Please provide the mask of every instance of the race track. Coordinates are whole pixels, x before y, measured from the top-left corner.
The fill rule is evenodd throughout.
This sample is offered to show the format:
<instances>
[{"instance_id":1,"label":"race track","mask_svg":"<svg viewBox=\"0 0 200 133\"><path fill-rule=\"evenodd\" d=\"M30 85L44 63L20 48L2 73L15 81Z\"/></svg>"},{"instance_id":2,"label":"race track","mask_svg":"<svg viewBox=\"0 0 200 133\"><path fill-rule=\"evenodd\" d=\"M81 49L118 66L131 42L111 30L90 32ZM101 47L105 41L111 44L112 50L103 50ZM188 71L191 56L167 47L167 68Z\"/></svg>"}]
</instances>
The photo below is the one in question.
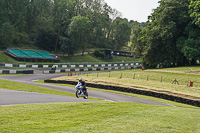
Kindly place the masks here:
<instances>
[{"instance_id":1,"label":"race track","mask_svg":"<svg viewBox=\"0 0 200 133\"><path fill-rule=\"evenodd\" d=\"M20 104L41 103L49 103L66 102L95 102L92 100L87 100L79 98L78 100L78 98L62 96L46 94L31 92L27 92L11 90L6 90L0 89L0 105L13 105Z\"/></svg>"},{"instance_id":2,"label":"race track","mask_svg":"<svg viewBox=\"0 0 200 133\"><path fill-rule=\"evenodd\" d=\"M42 103L61 102L90 102L93 100L87 100L80 98L69 97L63 96L57 96L44 94L29 92L10 91L6 90L0 90L0 105L8 105L19 104L38 103ZM75 94L75 88L63 86L52 85L48 84L32 83L31 81L47 79L49 79L62 76L66 76L66 74L39 74L35 73L37 74L25 75L6 75L0 76L0 79L2 79L32 85L47 88L56 90ZM88 89L89 97L92 97L102 99L106 101L125 102L129 102L140 103L157 105L168 106L172 106L170 105L169 105L153 101L124 95L113 93L105 92L101 91L89 90Z\"/></svg>"}]
</instances>

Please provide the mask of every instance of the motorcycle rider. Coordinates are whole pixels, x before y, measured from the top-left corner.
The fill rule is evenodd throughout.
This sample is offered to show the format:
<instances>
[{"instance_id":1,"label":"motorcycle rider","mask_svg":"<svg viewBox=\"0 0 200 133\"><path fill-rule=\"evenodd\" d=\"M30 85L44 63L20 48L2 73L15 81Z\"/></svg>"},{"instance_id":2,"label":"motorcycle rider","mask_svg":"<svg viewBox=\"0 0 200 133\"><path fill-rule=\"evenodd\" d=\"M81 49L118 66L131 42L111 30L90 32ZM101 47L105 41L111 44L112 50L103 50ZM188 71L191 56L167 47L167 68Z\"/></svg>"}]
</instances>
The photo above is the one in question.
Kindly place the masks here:
<instances>
[{"instance_id":1,"label":"motorcycle rider","mask_svg":"<svg viewBox=\"0 0 200 133\"><path fill-rule=\"evenodd\" d=\"M85 93L86 91L86 85L85 81L82 80L82 78L79 78L79 80L78 84L82 85L81 86L82 91Z\"/></svg>"}]
</instances>

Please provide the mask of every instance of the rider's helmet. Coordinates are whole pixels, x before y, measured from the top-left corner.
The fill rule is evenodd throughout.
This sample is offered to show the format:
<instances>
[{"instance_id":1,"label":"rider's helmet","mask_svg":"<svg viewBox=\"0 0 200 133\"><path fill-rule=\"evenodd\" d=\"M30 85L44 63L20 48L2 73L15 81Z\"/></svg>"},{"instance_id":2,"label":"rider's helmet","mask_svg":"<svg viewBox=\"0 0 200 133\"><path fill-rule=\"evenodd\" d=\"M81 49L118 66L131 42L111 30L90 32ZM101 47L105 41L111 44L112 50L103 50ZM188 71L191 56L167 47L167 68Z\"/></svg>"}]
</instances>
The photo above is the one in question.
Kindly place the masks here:
<instances>
[{"instance_id":1,"label":"rider's helmet","mask_svg":"<svg viewBox=\"0 0 200 133\"><path fill-rule=\"evenodd\" d=\"M79 78L79 82L82 82L82 78Z\"/></svg>"}]
</instances>

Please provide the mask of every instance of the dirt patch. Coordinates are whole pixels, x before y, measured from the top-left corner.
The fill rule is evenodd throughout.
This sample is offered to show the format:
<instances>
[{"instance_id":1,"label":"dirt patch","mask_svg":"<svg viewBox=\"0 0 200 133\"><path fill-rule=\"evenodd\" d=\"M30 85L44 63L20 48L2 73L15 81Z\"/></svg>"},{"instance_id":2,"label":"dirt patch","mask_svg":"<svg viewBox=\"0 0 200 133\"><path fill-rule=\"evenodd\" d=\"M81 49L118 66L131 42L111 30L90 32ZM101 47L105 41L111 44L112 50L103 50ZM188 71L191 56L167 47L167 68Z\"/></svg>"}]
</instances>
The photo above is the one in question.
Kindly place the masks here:
<instances>
[{"instance_id":1,"label":"dirt patch","mask_svg":"<svg viewBox=\"0 0 200 133\"><path fill-rule=\"evenodd\" d=\"M200 70L194 70L190 71L190 72L190 73L199 74L200 76ZM189 72L189 71L187 72L188 74Z\"/></svg>"},{"instance_id":2,"label":"dirt patch","mask_svg":"<svg viewBox=\"0 0 200 133\"><path fill-rule=\"evenodd\" d=\"M149 71L160 72L173 73L185 73L190 74L188 73L195 74L199 74L200 76L200 70L196 70L186 71L182 71L168 70L146 70L144 71Z\"/></svg>"},{"instance_id":3,"label":"dirt patch","mask_svg":"<svg viewBox=\"0 0 200 133\"><path fill-rule=\"evenodd\" d=\"M184 71L179 71L167 70L144 70L146 71L150 71L161 72L174 73L187 73ZM199 72L200 74L200 69Z\"/></svg>"}]
</instances>

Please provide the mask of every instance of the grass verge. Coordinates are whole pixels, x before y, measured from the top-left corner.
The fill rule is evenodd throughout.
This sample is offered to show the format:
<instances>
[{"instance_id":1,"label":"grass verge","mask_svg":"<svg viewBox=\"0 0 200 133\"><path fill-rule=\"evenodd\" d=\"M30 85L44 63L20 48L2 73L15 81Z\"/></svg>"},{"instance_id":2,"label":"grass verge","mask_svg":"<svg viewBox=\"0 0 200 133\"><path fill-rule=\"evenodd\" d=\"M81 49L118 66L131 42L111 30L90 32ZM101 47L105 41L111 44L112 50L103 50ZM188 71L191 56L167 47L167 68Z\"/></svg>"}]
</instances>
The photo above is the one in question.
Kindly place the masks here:
<instances>
[{"instance_id":1,"label":"grass verge","mask_svg":"<svg viewBox=\"0 0 200 133\"><path fill-rule=\"evenodd\" d=\"M16 63L17 61L8 56L4 53L0 52L0 62L9 63L9 62Z\"/></svg>"},{"instance_id":2,"label":"grass verge","mask_svg":"<svg viewBox=\"0 0 200 133\"><path fill-rule=\"evenodd\" d=\"M200 110L193 108L171 107L158 106L142 104L132 103L110 102L98 102L96 103L68 103L46 104L19 105L11 106L0 106L0 130L5 133L10 132L65 132L80 132L84 133L89 132L97 133L112 132L124 132L150 132L154 133L161 132L165 133L174 132L180 133L184 132L193 133L198 133L200 130Z\"/></svg>"}]
</instances>

